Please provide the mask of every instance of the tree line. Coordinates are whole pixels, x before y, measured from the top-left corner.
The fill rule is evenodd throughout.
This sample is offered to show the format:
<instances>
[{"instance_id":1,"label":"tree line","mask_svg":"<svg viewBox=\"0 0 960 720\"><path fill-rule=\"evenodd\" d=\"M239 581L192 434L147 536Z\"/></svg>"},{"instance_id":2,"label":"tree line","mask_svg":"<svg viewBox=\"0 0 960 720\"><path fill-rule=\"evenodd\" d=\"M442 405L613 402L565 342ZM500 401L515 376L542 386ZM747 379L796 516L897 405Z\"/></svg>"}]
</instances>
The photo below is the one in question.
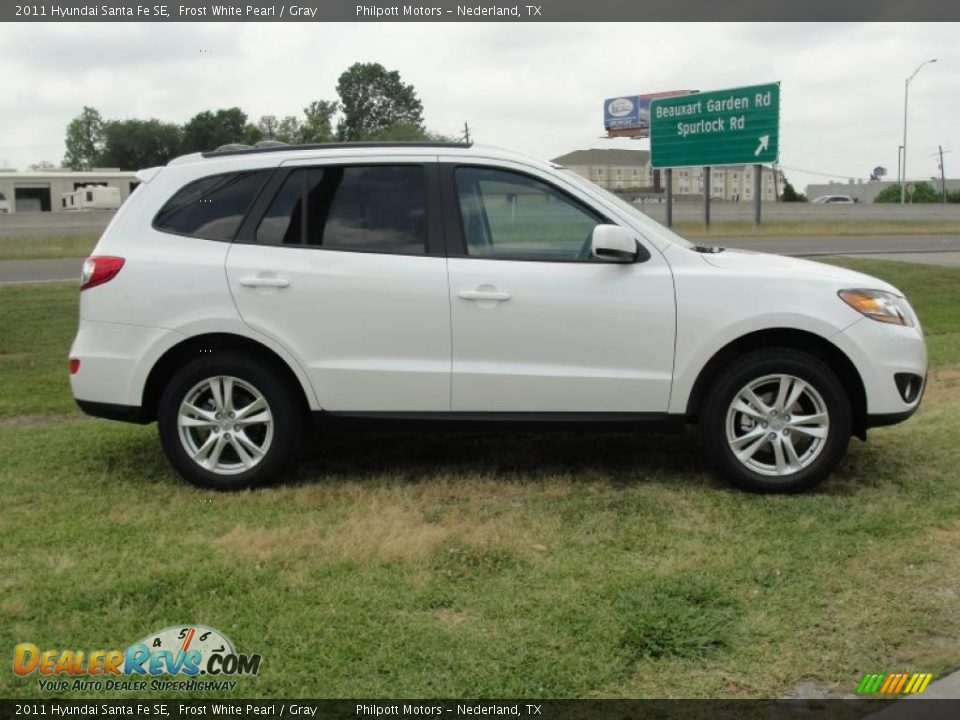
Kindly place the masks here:
<instances>
[{"instance_id":1,"label":"tree line","mask_svg":"<svg viewBox=\"0 0 960 720\"><path fill-rule=\"evenodd\" d=\"M315 100L304 107L301 115L264 115L254 122L238 107L200 112L182 125L155 119L105 120L95 108L87 107L66 127L64 166L80 171L96 167L114 167L131 170L165 164L178 155L212 150L221 145L236 143L251 145L264 140L274 140L292 144L377 140L408 141L449 139L425 129L423 108L413 85L404 83L397 71L389 71L378 63L356 63L340 75L337 85L338 100Z\"/></svg>"}]
</instances>

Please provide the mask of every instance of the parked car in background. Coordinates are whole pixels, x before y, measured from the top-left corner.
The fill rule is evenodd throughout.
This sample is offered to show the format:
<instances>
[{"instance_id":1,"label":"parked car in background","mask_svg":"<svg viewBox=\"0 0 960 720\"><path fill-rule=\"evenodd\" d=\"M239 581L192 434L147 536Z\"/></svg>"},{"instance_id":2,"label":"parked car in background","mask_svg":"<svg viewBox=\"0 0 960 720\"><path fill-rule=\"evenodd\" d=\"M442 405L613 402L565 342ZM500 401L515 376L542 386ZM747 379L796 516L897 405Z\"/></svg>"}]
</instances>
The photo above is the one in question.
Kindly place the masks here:
<instances>
[{"instance_id":1,"label":"parked car in background","mask_svg":"<svg viewBox=\"0 0 960 720\"><path fill-rule=\"evenodd\" d=\"M814 204L854 204L856 201L848 195L824 195L816 198L811 202Z\"/></svg>"},{"instance_id":2,"label":"parked car in background","mask_svg":"<svg viewBox=\"0 0 960 720\"><path fill-rule=\"evenodd\" d=\"M308 425L359 427L680 430L688 423L699 423L707 456L722 478L751 491L800 491L820 483L841 460L852 434L865 439L869 428L903 421L917 409L926 378L926 348L918 319L901 292L882 280L824 263L692 244L571 170L499 149L458 144L369 144L229 149L187 156L137 174L142 184L110 224L82 269L79 328L70 353L71 386L79 406L91 415L143 423L158 421L160 441L171 463L187 480L204 487L232 489L261 485L282 475L294 461Z\"/></svg>"}]
</instances>

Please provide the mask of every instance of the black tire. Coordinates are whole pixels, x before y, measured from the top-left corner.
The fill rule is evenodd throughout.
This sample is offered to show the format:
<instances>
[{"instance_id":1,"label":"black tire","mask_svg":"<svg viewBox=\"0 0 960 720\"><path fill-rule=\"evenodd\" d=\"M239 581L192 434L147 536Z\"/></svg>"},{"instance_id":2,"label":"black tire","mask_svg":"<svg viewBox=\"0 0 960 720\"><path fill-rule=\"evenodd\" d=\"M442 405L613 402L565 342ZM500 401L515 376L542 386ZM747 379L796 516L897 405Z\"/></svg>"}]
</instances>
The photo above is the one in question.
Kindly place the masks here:
<instances>
[{"instance_id":1,"label":"black tire","mask_svg":"<svg viewBox=\"0 0 960 720\"><path fill-rule=\"evenodd\" d=\"M238 490L265 485L281 477L297 457L304 427L303 414L298 388L293 386L274 366L249 353L225 350L198 358L181 368L168 382L161 396L158 409L158 427L162 447L170 462L184 479L198 487L222 490ZM202 381L216 377L235 378L233 396L241 401L256 398L248 390L257 391L267 405L273 423L261 423L243 428L259 444L267 446L253 467L244 469L240 455L233 449L237 444L237 426L217 427L213 430L199 429L188 439L182 439L178 420L182 404ZM198 438L195 442L198 446L206 433L225 433L227 438L232 429L234 440L232 447L225 443L220 455L225 465L234 464L236 470L215 472L198 464L187 450L186 443ZM212 393L203 408L205 412L213 413ZM269 432L269 441L264 441Z\"/></svg>"},{"instance_id":2,"label":"black tire","mask_svg":"<svg viewBox=\"0 0 960 720\"><path fill-rule=\"evenodd\" d=\"M755 351L738 358L720 372L712 384L700 418L701 431L705 452L713 468L721 478L744 490L762 493L795 493L810 489L824 480L835 468L845 454L851 434L851 410L849 398L837 376L823 361L807 353L785 348L772 348ZM752 383L776 374L792 376L805 382L814 389L825 406L829 424L826 430L826 437L817 441L791 427L774 426L773 421L782 423L783 419L764 417L762 422L742 414L732 416L729 427L733 433L758 433L772 440L758 442L759 449L748 463L766 463L773 470L778 462L772 445L783 441L777 434L791 435L791 449L795 438L801 450L807 442L811 453L808 465L793 463L798 469L779 476L772 476L756 470L738 459L728 439L728 411L741 390ZM801 402L813 405L817 402L813 394L802 397ZM775 380L768 385L760 385L758 389L775 388ZM765 394L771 401L770 406L775 404L774 396Z\"/></svg>"}]
</instances>

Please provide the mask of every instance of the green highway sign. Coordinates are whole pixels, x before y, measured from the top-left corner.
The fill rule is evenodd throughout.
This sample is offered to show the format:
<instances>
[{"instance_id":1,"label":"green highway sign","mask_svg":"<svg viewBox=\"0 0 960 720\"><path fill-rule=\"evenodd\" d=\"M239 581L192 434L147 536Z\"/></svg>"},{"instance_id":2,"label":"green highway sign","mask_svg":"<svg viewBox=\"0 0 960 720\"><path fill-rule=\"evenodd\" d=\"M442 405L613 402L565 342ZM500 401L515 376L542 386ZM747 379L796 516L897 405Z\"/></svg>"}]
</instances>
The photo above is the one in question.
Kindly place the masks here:
<instances>
[{"instance_id":1,"label":"green highway sign","mask_svg":"<svg viewBox=\"0 0 960 720\"><path fill-rule=\"evenodd\" d=\"M651 164L655 168L773 163L777 161L779 153L779 116L780 82L768 84L653 99L650 107Z\"/></svg>"}]
</instances>

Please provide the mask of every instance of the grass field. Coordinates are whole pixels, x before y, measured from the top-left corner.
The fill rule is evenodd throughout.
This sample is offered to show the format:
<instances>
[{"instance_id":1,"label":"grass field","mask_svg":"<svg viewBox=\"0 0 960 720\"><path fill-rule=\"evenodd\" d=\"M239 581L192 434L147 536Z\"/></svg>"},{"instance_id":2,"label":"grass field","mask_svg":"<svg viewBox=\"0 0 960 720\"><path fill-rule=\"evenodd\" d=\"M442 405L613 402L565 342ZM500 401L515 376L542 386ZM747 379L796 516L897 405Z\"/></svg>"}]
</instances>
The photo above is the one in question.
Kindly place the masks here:
<instances>
[{"instance_id":1,"label":"grass field","mask_svg":"<svg viewBox=\"0 0 960 720\"><path fill-rule=\"evenodd\" d=\"M337 435L324 438L288 483L272 489L227 495L196 491L171 474L159 450L155 429L86 419L74 410L67 385L66 355L75 323L75 285L0 287L0 485L3 497L0 549L0 645L8 654L17 641L62 649L120 649L155 630L181 623L207 623L229 636L241 651L263 654L261 675L240 681L235 697L508 697L764 697L790 694L801 681L838 694L852 694L863 673L902 670L944 673L960 665L960 316L960 271L886 262L842 262L885 278L907 291L926 326L933 364L924 405L905 425L871 431L869 444L854 441L839 472L816 492L796 497L758 497L729 490L706 473L695 430L678 436L587 435ZM0 697L41 697L35 677L18 678L0 671Z\"/></svg>"},{"instance_id":2,"label":"grass field","mask_svg":"<svg viewBox=\"0 0 960 720\"><path fill-rule=\"evenodd\" d=\"M86 257L90 254L100 235L60 235L55 236L20 237L16 236L6 237L0 235L0 260L48 259L57 258Z\"/></svg>"}]
</instances>

